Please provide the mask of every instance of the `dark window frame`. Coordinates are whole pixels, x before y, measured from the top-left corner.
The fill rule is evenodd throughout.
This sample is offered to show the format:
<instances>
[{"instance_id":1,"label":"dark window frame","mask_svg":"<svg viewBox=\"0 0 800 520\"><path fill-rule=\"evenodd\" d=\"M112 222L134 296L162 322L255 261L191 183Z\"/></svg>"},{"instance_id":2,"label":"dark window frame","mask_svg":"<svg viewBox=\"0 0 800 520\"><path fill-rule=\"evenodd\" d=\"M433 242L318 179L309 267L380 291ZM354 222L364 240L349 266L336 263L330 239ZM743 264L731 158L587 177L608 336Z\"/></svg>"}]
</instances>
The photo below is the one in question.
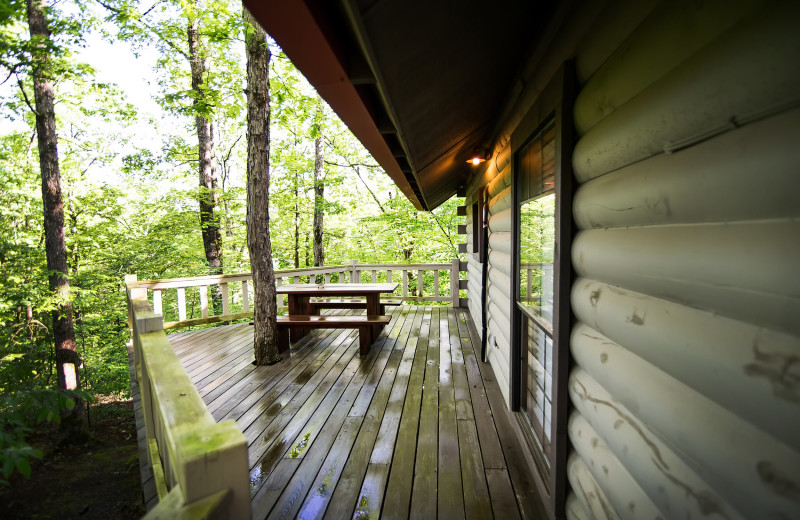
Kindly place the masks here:
<instances>
[{"instance_id":1,"label":"dark window frame","mask_svg":"<svg viewBox=\"0 0 800 520\"><path fill-rule=\"evenodd\" d=\"M547 125L555 121L556 135L555 153L556 233L553 326L553 341L554 345L552 383L551 455L547 458L549 469L541 462L544 455L533 442L528 442L536 468L532 468L538 490L550 518L563 518L565 514L567 483L568 422L569 410L568 380L570 367L569 338L575 319L570 307L570 291L575 277L571 261L571 245L575 227L571 212L573 195L576 184L572 169L572 153L574 142L572 111L576 87L573 61L568 61L563 64L522 119L511 137L511 151L513 159L512 205L513 271L511 298L512 343L510 392L512 409L517 417L523 434L528 432L527 420L520 411L521 402L522 380L527 369L527 348L522 345L524 323L517 302L520 280L520 205L518 184L519 152Z\"/></svg>"}]
</instances>

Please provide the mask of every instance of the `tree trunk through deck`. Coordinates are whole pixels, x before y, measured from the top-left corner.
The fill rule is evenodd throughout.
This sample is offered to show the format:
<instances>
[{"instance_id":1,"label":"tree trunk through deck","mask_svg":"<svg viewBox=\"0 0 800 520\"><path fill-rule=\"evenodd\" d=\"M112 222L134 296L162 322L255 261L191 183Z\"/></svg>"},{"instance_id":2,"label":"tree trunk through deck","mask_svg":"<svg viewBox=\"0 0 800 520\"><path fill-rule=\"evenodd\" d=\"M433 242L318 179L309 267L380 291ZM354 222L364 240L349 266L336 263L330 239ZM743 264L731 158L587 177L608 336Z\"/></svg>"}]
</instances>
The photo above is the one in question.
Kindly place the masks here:
<instances>
[{"instance_id":1,"label":"tree trunk through deck","mask_svg":"<svg viewBox=\"0 0 800 520\"><path fill-rule=\"evenodd\" d=\"M313 228L313 246L314 266L319 267L324 266L323 234L324 230L323 220L324 216L324 177L323 173L324 163L322 126L322 103L319 97L317 99L317 111L316 118L318 122L316 126L317 134L315 138L314 186L314 205Z\"/></svg>"},{"instance_id":2,"label":"tree trunk through deck","mask_svg":"<svg viewBox=\"0 0 800 520\"><path fill-rule=\"evenodd\" d=\"M204 90L204 79L207 74L207 61L201 46L196 9L194 0L188 14L187 35L188 41L196 132L198 141L199 177L200 190L199 194L200 222L206 259L208 263L210 274L223 274L223 265L219 216L214 212L218 202L216 187L215 170L213 160L214 155L212 125L208 117L210 110ZM222 314L222 297L219 285L214 285L212 291L212 303L215 314Z\"/></svg>"},{"instance_id":3,"label":"tree trunk through deck","mask_svg":"<svg viewBox=\"0 0 800 520\"><path fill-rule=\"evenodd\" d=\"M295 244L294 259L294 268L296 269L300 268L300 258L299 254L300 248L300 216L299 199L300 195L299 180L299 172L295 169L294 188L295 205L294 222L294 240Z\"/></svg>"},{"instance_id":4,"label":"tree trunk through deck","mask_svg":"<svg viewBox=\"0 0 800 520\"><path fill-rule=\"evenodd\" d=\"M46 257L49 274L49 288L58 295L58 303L53 313L53 331L56 353L58 387L63 390L75 390L80 388L80 360L75 339L70 292L64 225L64 212L60 181L60 173L58 156L53 84L49 74L48 48L50 43L50 31L44 14L41 0L27 0L27 14L31 39L35 44L32 50L33 67L32 74L36 112L36 123L42 187ZM76 437L87 431L85 404L79 399L73 409L62 413L62 432L66 440L77 440Z\"/></svg>"},{"instance_id":5,"label":"tree trunk through deck","mask_svg":"<svg viewBox=\"0 0 800 520\"><path fill-rule=\"evenodd\" d=\"M254 350L256 365L274 364L279 361L276 318L276 291L271 252L271 244L269 232L269 122L270 118L268 68L270 56L266 41L266 34L247 9L243 7L243 18L246 25L247 83L247 144L248 148L247 169L247 240L251 265L254 295Z\"/></svg>"}]
</instances>

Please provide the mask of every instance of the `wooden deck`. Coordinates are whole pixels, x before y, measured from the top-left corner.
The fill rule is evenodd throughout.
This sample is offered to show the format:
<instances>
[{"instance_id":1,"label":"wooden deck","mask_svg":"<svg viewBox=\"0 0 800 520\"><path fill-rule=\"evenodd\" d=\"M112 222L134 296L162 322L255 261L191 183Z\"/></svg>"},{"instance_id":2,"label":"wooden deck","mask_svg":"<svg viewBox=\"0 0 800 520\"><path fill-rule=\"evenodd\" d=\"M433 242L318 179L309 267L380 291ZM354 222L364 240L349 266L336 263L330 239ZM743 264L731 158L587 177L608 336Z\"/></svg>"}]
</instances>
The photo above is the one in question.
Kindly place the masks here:
<instances>
[{"instance_id":1,"label":"wooden deck","mask_svg":"<svg viewBox=\"0 0 800 520\"><path fill-rule=\"evenodd\" d=\"M173 334L167 336L216 420L235 419L248 441L253 518L399 518L486 519L539 518L540 510L533 483L491 369L475 356L481 345L470 332L469 314L460 308L407 306L393 309L391 321L367 356L359 356L356 330L318 330L301 340L281 362L271 367L253 367L252 329L247 323Z\"/></svg>"}]
</instances>

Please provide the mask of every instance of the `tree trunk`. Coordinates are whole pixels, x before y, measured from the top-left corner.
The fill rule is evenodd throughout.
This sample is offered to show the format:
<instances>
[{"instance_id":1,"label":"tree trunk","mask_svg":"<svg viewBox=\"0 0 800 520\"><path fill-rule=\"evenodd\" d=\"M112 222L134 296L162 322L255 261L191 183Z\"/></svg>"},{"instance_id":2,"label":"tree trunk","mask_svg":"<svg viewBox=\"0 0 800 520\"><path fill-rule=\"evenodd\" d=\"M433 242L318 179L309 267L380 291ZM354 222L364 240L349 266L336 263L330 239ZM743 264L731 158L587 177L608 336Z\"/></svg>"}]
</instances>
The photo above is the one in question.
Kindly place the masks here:
<instances>
[{"instance_id":1,"label":"tree trunk","mask_svg":"<svg viewBox=\"0 0 800 520\"><path fill-rule=\"evenodd\" d=\"M210 274L223 274L223 262L219 216L214 212L218 202L216 187L215 169L213 159L214 154L212 125L208 117L210 110L203 87L207 73L207 61L200 43L198 23L196 13L196 2L192 2L189 13L187 32L196 132L198 141L199 179L200 190L199 197L200 222L206 259L208 263ZM217 285L212 288L212 302L215 314L222 314L221 288Z\"/></svg>"},{"instance_id":2,"label":"tree trunk","mask_svg":"<svg viewBox=\"0 0 800 520\"><path fill-rule=\"evenodd\" d=\"M50 289L57 294L58 302L52 314L57 369L58 387L63 390L75 390L80 388L80 360L75 339L70 292L64 224L64 212L60 181L60 173L57 146L56 121L54 109L54 93L52 79L49 75L48 49L50 41L50 33L43 9L42 0L27 0L27 14L31 39L38 42L32 50L32 74L36 112L36 123L43 197L45 245ZM87 432L85 404L79 399L74 408L62 414L62 432L65 441L78 440Z\"/></svg>"},{"instance_id":3,"label":"tree trunk","mask_svg":"<svg viewBox=\"0 0 800 520\"><path fill-rule=\"evenodd\" d=\"M314 189L314 206L313 229L313 244L314 266L324 266L323 234L324 202L323 153L323 140L322 135L318 135L315 139Z\"/></svg>"},{"instance_id":4,"label":"tree trunk","mask_svg":"<svg viewBox=\"0 0 800 520\"><path fill-rule=\"evenodd\" d=\"M295 184L294 186L295 190L294 197L295 203L294 226L295 252L294 253L294 268L296 269L300 268L300 258L299 254L300 248L300 218L299 195L299 173L295 170Z\"/></svg>"},{"instance_id":5,"label":"tree trunk","mask_svg":"<svg viewBox=\"0 0 800 520\"><path fill-rule=\"evenodd\" d=\"M270 117L268 71L270 55L266 41L266 34L247 9L243 7L243 18L246 25L252 26L253 30L246 38L247 72L247 146L248 150L247 167L247 240L254 286L254 352L257 365L273 364L280 360L277 341L275 276L273 270L269 229L269 123Z\"/></svg>"},{"instance_id":6,"label":"tree trunk","mask_svg":"<svg viewBox=\"0 0 800 520\"><path fill-rule=\"evenodd\" d=\"M311 248L309 242L309 234L310 233L306 232L304 233L305 239L305 250L304 248L305 266L307 268L311 266L311 258L310 260Z\"/></svg>"}]
</instances>

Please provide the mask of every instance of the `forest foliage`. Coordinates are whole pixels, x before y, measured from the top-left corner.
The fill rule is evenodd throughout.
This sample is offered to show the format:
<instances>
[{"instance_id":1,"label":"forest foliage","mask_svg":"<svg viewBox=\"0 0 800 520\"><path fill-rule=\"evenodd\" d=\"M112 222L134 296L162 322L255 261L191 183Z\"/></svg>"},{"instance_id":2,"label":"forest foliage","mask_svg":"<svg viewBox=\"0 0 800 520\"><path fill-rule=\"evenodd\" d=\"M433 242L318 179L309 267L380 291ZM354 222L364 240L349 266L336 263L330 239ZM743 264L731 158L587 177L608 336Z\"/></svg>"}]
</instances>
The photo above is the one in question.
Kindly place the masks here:
<instances>
[{"instance_id":1,"label":"forest foliage","mask_svg":"<svg viewBox=\"0 0 800 520\"><path fill-rule=\"evenodd\" d=\"M249 272L246 236L244 31L241 21L241 3L221 0L169 1L141 4L133 0L73 1L48 4L59 63L56 73L56 109L71 293L84 389L97 394L125 395L128 391L127 322L123 277L130 273L144 280L208 274L198 214L197 143L192 134L197 109L213 120L216 175L225 273ZM312 228L314 205L314 140L322 134L324 145L324 250L327 265L338 265L357 258L361 263L448 262L456 256L456 198L432 212L417 212L328 106L322 103L309 84L274 43L269 43L273 54L269 79L272 93L270 223L275 269L313 265ZM0 412L14 410L15 396L37 396L55 386L51 312L56 302L49 291L43 239L41 191L34 120L30 105L32 86L24 66L30 43L24 17L25 2L13 0L0 6L0 114L4 121L0 135L0 391L5 397ZM123 84L100 80L100 71L82 60L83 49L102 41L115 50L107 60L151 60L153 96L158 108L153 112L129 101ZM193 107L185 35L186 17L196 15L209 63L204 107Z\"/></svg>"}]
</instances>

